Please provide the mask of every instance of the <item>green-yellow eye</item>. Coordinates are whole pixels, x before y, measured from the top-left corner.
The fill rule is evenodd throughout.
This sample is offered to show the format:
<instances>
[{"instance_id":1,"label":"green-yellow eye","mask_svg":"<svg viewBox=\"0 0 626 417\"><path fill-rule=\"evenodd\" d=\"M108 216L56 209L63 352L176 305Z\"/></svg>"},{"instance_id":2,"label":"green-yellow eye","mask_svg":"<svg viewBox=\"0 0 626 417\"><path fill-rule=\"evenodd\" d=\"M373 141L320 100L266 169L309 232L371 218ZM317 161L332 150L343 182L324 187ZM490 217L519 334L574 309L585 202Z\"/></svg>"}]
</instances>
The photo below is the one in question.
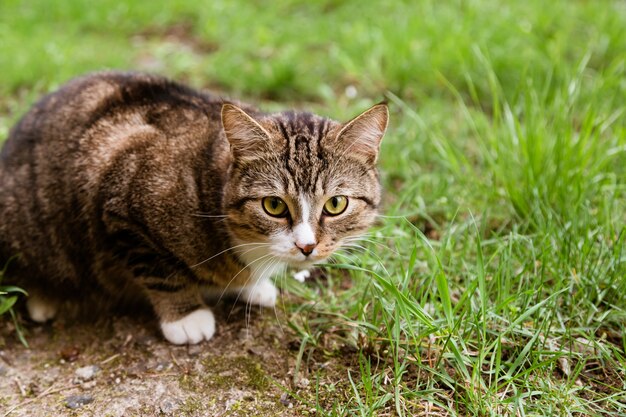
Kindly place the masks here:
<instances>
[{"instance_id":1,"label":"green-yellow eye","mask_svg":"<svg viewBox=\"0 0 626 417\"><path fill-rule=\"evenodd\" d=\"M288 208L285 202L281 199L277 197L266 197L262 199L262 205L267 214L274 217L282 217L286 216L288 212Z\"/></svg>"},{"instance_id":2,"label":"green-yellow eye","mask_svg":"<svg viewBox=\"0 0 626 417\"><path fill-rule=\"evenodd\" d=\"M348 198L344 196L333 196L325 203L324 208L324 213L331 216L335 216L340 214L344 212L347 207L348 203Z\"/></svg>"}]
</instances>

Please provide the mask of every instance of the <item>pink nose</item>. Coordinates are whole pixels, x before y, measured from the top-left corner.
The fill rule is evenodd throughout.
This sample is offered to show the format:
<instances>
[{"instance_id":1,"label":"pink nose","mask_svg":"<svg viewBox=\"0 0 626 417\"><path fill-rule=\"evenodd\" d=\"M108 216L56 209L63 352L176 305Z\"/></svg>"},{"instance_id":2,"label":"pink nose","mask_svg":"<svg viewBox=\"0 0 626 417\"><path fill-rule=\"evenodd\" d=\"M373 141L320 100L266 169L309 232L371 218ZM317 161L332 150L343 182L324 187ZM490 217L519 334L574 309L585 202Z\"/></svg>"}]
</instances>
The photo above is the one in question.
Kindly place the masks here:
<instances>
[{"instance_id":1,"label":"pink nose","mask_svg":"<svg viewBox=\"0 0 626 417\"><path fill-rule=\"evenodd\" d=\"M307 244L302 245L298 243L294 244L299 248L302 253L306 256L310 255L316 247L317 243L313 243Z\"/></svg>"}]
</instances>

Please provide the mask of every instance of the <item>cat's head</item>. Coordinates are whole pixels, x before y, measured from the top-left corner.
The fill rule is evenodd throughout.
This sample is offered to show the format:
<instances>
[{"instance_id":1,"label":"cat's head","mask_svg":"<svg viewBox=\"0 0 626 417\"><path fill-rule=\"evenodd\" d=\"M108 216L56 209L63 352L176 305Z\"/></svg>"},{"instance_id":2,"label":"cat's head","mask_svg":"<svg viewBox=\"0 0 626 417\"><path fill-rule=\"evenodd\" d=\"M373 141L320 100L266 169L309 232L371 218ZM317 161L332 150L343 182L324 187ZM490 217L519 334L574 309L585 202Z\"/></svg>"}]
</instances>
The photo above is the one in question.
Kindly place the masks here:
<instances>
[{"instance_id":1,"label":"cat's head","mask_svg":"<svg viewBox=\"0 0 626 417\"><path fill-rule=\"evenodd\" d=\"M379 103L347 123L340 123L308 113L289 112L267 115L252 115L231 104L224 104L222 111L222 121L226 138L230 144L232 162L225 190L223 205L227 225L241 259L247 264L266 265L272 260L297 267L307 267L316 262L321 262L352 238L361 234L374 222L380 202L381 192L376 164L380 143L388 124L388 107Z\"/></svg>"}]
</instances>

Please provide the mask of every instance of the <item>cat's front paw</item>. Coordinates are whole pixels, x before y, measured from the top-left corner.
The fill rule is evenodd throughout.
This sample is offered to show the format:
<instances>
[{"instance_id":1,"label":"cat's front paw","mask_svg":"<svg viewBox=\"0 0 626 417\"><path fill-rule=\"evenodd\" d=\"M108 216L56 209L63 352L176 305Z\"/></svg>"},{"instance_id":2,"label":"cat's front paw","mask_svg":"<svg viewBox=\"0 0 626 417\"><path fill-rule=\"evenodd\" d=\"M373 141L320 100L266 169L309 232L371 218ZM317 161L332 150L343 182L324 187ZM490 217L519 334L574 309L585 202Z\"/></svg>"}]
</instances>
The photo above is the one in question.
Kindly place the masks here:
<instances>
[{"instance_id":1,"label":"cat's front paw","mask_svg":"<svg viewBox=\"0 0 626 417\"><path fill-rule=\"evenodd\" d=\"M196 344L204 340L210 340L214 334L215 330L215 320L213 314L210 310L206 309L199 309L176 321L170 322L161 322L161 329L163 334L168 341L174 344Z\"/></svg>"},{"instance_id":2,"label":"cat's front paw","mask_svg":"<svg viewBox=\"0 0 626 417\"><path fill-rule=\"evenodd\" d=\"M243 289L241 295L244 301L264 307L274 307L278 296L278 291L272 282L266 279L263 279L252 285Z\"/></svg>"}]
</instances>

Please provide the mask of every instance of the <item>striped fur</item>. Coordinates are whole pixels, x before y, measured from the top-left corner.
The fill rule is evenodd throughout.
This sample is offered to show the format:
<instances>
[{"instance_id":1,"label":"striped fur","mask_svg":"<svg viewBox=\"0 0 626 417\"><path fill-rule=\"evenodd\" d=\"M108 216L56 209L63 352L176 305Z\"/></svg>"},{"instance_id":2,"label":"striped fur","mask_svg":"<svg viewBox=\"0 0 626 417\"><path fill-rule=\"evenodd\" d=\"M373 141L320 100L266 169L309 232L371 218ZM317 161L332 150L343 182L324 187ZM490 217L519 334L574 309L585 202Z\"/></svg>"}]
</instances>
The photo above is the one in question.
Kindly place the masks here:
<instances>
[{"instance_id":1,"label":"striped fur","mask_svg":"<svg viewBox=\"0 0 626 417\"><path fill-rule=\"evenodd\" d=\"M379 143L386 127L387 106L376 106L346 125L308 113L265 114L152 75L109 72L78 78L38 102L12 130L0 156L0 262L9 262L6 279L27 289L32 295L49 301L99 299L123 302L149 301L162 323L172 323L206 308L200 294L203 287L216 290L250 288L286 265L305 266L328 257L346 237L360 233L372 223L381 197L375 162ZM279 219L265 214L260 201L267 196L279 196L289 205L289 216ZM333 218L322 214L325 201L335 195L347 195L350 202L345 214ZM295 239L314 239L317 248L308 257L302 254ZM173 336L190 344L196 341ZM207 317L211 312L192 315Z\"/></svg>"}]
</instances>

